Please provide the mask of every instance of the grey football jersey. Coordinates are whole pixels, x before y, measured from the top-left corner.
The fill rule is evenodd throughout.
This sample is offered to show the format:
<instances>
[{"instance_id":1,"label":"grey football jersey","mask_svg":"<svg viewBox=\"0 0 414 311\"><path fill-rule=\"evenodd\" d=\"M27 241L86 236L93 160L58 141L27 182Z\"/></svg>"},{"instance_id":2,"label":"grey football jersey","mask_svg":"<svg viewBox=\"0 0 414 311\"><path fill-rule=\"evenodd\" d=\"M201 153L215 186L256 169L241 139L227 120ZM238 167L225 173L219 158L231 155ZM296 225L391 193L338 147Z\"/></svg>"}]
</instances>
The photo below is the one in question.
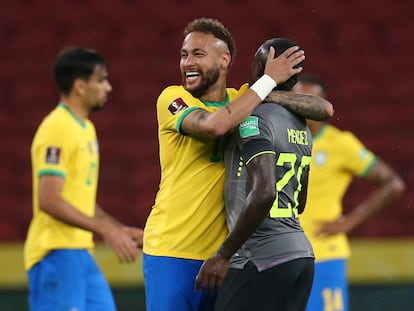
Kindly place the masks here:
<instances>
[{"instance_id":1,"label":"grey football jersey","mask_svg":"<svg viewBox=\"0 0 414 311\"><path fill-rule=\"evenodd\" d=\"M297 209L298 203L298 195L301 189L301 180L302 174L308 171L309 167L312 145L312 136L306 125L306 121L279 105L272 103L263 103L255 109L250 117L240 124L227 143L225 153L226 174L225 191L225 201L227 222L229 230L233 229L240 213L245 207L245 202L248 191L247 175L245 165L252 158L262 153L274 153L276 157L275 167L277 182L275 186L277 190L277 197L269 214L253 234L231 259L231 268L242 268L250 259L260 271L297 258L314 257L312 248L300 225Z\"/></svg>"}]
</instances>

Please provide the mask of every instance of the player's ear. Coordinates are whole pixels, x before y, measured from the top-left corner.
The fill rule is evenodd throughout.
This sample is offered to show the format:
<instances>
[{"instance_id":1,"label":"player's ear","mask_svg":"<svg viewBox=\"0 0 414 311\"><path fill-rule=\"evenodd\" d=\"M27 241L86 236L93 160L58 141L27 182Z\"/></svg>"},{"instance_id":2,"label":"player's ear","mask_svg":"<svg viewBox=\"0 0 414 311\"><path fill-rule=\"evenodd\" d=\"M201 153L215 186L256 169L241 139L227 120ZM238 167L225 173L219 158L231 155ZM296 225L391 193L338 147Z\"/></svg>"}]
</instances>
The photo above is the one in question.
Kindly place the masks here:
<instances>
[{"instance_id":1,"label":"player's ear","mask_svg":"<svg viewBox=\"0 0 414 311\"><path fill-rule=\"evenodd\" d=\"M222 61L223 66L226 68L228 68L230 66L231 62L231 56L229 51L227 51L227 52L223 54Z\"/></svg>"},{"instance_id":2,"label":"player's ear","mask_svg":"<svg viewBox=\"0 0 414 311\"><path fill-rule=\"evenodd\" d=\"M80 78L76 79L75 80L73 84L72 92L79 95L84 95L85 93L86 82L82 79L78 79Z\"/></svg>"}]
</instances>

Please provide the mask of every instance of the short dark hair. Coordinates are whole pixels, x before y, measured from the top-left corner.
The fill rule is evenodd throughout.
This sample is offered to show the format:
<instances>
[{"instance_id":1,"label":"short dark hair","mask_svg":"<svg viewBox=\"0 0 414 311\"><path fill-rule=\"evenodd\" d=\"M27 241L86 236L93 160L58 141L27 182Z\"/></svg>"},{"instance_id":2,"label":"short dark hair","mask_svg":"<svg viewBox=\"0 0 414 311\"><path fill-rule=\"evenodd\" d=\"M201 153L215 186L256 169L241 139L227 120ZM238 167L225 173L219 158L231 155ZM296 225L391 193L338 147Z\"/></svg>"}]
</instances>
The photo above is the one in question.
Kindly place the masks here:
<instances>
[{"instance_id":1,"label":"short dark hair","mask_svg":"<svg viewBox=\"0 0 414 311\"><path fill-rule=\"evenodd\" d=\"M294 42L289 39L283 38L274 38L266 41L260 46L255 55L255 58L252 65L252 80L255 80L264 74L265 64L271 47L275 48L275 58L281 55L284 51L293 46L298 46L298 44ZM298 80L299 74L295 74L286 81L282 83L277 85L275 89L279 90L283 90L290 91L297 82ZM295 66L295 68L302 67L304 66L304 60Z\"/></svg>"},{"instance_id":2,"label":"short dark hair","mask_svg":"<svg viewBox=\"0 0 414 311\"><path fill-rule=\"evenodd\" d=\"M103 56L93 49L77 47L69 47L62 50L58 55L55 61L55 65L54 70L55 78L59 91L63 94L67 95L71 92L75 79L81 79L88 80L93 73L96 65L102 65L106 67L107 64Z\"/></svg>"},{"instance_id":3,"label":"short dark hair","mask_svg":"<svg viewBox=\"0 0 414 311\"><path fill-rule=\"evenodd\" d=\"M322 89L322 93L323 92L325 97L327 97L327 87L324 81L318 76L316 74L302 73L299 78L299 80L300 82L312 84L317 85Z\"/></svg>"},{"instance_id":4,"label":"short dark hair","mask_svg":"<svg viewBox=\"0 0 414 311\"><path fill-rule=\"evenodd\" d=\"M231 64L234 61L237 51L235 42L230 32L219 20L212 18L206 18L202 18L196 19L188 23L184 30L184 37L193 32L210 33L227 44L231 57Z\"/></svg>"}]
</instances>

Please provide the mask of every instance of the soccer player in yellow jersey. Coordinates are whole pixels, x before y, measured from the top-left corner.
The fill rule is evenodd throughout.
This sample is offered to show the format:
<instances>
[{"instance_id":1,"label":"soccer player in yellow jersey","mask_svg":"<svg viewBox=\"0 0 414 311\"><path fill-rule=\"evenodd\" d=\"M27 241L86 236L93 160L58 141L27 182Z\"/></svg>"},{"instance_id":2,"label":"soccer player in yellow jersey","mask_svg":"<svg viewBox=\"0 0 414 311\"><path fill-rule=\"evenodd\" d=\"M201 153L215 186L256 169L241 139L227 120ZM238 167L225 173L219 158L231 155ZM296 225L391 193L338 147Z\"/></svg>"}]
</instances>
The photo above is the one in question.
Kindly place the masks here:
<instances>
[{"instance_id":1,"label":"soccer player in yellow jersey","mask_svg":"<svg viewBox=\"0 0 414 311\"><path fill-rule=\"evenodd\" d=\"M99 156L98 142L94 126L88 117L91 112L102 108L112 88L109 82L106 62L103 57L94 50L81 48L69 48L62 51L58 56L55 63L55 79L61 95L60 102L54 110L50 112L37 129L31 148L31 153L33 180L33 214L24 248L24 262L29 282L29 295L30 311L42 310L115 311L116 307L108 284L90 253L93 248L93 233L100 234L113 249L121 262L134 262L142 245L142 229L123 226L101 209L96 203L96 196L98 180Z\"/></svg>"},{"instance_id":2,"label":"soccer player in yellow jersey","mask_svg":"<svg viewBox=\"0 0 414 311\"><path fill-rule=\"evenodd\" d=\"M248 89L247 85L238 90L226 88L226 77L235 55L235 46L231 33L216 19L201 18L190 22L185 29L181 51L180 66L183 85L168 87L162 91L157 102L158 133L161 170L161 181L154 205L145 225L143 268L145 283L147 311L179 311L213 310L214 296L201 291L194 292L194 281L203 261L214 253L227 235L223 198L224 176L224 164L222 160L222 148L223 142L220 138L246 118L257 105L267 96L277 83L282 83L292 75L300 72L301 68L295 68L304 58L303 52L296 47L289 48L284 55L274 58L274 48L270 51L264 75ZM299 111L308 103L314 104L311 109L317 109L325 119L332 111L331 104L316 96L303 102L303 98L295 102ZM285 92L274 94L276 101L286 103L297 97L292 93Z\"/></svg>"},{"instance_id":3,"label":"soccer player in yellow jersey","mask_svg":"<svg viewBox=\"0 0 414 311\"><path fill-rule=\"evenodd\" d=\"M346 234L350 232L369 218L390 204L401 195L405 187L403 182L393 169L368 150L364 146L351 132L343 131L327 123L308 120L307 122L313 136L313 147L306 208L300 219L301 223L313 246L316 260L314 280L311 295L308 302L307 311L319 311L323 310L338 311L348 311L348 294L346 274L346 261L350 254L349 246ZM343 215L342 202L343 197L353 177L364 178L375 186L375 190L368 195L366 199L350 211L347 215ZM327 98L327 92L324 82L317 76L302 74L293 91L312 94Z\"/></svg>"}]
</instances>

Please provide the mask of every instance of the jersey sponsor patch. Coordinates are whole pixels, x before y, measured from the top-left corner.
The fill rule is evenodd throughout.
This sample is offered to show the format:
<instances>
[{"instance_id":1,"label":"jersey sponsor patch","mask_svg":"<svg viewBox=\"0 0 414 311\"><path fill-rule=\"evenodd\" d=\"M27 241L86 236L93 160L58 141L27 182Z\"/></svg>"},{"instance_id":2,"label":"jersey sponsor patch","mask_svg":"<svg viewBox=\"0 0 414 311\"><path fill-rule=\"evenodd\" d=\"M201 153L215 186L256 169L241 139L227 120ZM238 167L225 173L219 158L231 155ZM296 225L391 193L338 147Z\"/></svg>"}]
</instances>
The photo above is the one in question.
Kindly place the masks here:
<instances>
[{"instance_id":1,"label":"jersey sponsor patch","mask_svg":"<svg viewBox=\"0 0 414 311\"><path fill-rule=\"evenodd\" d=\"M177 98L168 106L168 110L174 115L183 110L187 108L188 108L188 106L184 101L182 98Z\"/></svg>"},{"instance_id":2,"label":"jersey sponsor patch","mask_svg":"<svg viewBox=\"0 0 414 311\"><path fill-rule=\"evenodd\" d=\"M260 132L258 124L258 117L254 116L251 116L241 123L239 127L240 135L243 138L258 135Z\"/></svg>"},{"instance_id":3,"label":"jersey sponsor patch","mask_svg":"<svg viewBox=\"0 0 414 311\"><path fill-rule=\"evenodd\" d=\"M320 151L319 151L314 154L314 160L316 165L323 165L325 164L327 159L327 155L326 152Z\"/></svg>"},{"instance_id":4,"label":"jersey sponsor patch","mask_svg":"<svg viewBox=\"0 0 414 311\"><path fill-rule=\"evenodd\" d=\"M45 162L51 164L58 164L60 160L61 149L57 147L48 147L46 151L46 157Z\"/></svg>"},{"instance_id":5,"label":"jersey sponsor patch","mask_svg":"<svg viewBox=\"0 0 414 311\"><path fill-rule=\"evenodd\" d=\"M359 153L360 160L361 159L363 160L367 158L369 154L367 150L366 149L362 149Z\"/></svg>"}]
</instances>

